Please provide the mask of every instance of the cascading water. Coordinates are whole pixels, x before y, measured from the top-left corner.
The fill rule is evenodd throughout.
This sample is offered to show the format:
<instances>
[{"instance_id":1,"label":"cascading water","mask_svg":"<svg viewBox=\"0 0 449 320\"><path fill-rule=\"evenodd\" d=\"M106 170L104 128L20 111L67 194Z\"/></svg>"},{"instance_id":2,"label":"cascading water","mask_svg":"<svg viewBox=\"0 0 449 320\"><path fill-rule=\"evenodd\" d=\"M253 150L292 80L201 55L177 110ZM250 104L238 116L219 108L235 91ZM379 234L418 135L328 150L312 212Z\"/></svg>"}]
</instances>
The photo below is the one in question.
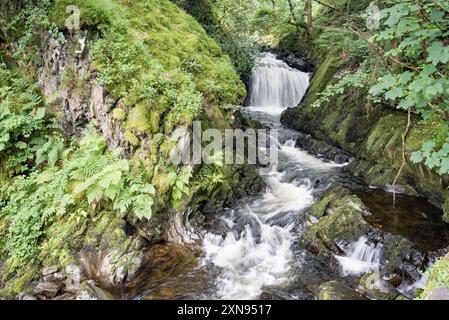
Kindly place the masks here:
<instances>
[{"instance_id":1,"label":"cascading water","mask_svg":"<svg viewBox=\"0 0 449 320\"><path fill-rule=\"evenodd\" d=\"M349 245L348 247L344 249L346 256L335 256L339 262L342 267L343 275L357 275L378 269L380 267L381 245L377 245L373 243L368 244L366 237L361 237L358 241Z\"/></svg>"},{"instance_id":2,"label":"cascading water","mask_svg":"<svg viewBox=\"0 0 449 320\"><path fill-rule=\"evenodd\" d=\"M211 298L238 299L253 299L259 297L264 287L284 285L289 281L287 274L292 264L293 252L291 247L293 239L292 228L302 210L313 203L314 186L309 178L310 171L329 172L335 165L320 160L294 147L296 138L295 133L287 129L283 129L277 145L279 149L279 162L268 168L261 169L260 173L267 185L267 191L260 197L246 202L228 211L223 218L230 230L225 237L209 233L202 242L205 255L203 265L211 263L220 268L220 273L216 281L216 292ZM272 127L280 128L279 116L266 111L266 106L274 107L280 111L299 102L307 89L309 75L290 68L271 54L267 54L260 59L258 67L254 69L251 102L256 107L263 107L258 110Z\"/></svg>"},{"instance_id":3,"label":"cascading water","mask_svg":"<svg viewBox=\"0 0 449 320\"><path fill-rule=\"evenodd\" d=\"M293 107L299 104L303 97L309 85L309 74L297 70L290 67L285 62L278 60L272 53L266 53L257 60L256 65L252 72L249 105L255 108L263 108L267 111L280 112L287 107Z\"/></svg>"}]
</instances>

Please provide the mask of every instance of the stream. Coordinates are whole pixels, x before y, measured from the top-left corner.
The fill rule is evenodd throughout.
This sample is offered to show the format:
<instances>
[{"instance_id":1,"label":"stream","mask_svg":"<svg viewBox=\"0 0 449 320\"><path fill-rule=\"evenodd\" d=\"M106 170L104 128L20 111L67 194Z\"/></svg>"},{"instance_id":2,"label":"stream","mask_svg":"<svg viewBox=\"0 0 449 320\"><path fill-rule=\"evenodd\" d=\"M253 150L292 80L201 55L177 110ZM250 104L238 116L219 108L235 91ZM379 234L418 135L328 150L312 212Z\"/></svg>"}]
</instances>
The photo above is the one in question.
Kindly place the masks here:
<instances>
[{"instance_id":1,"label":"stream","mask_svg":"<svg viewBox=\"0 0 449 320\"><path fill-rule=\"evenodd\" d=\"M359 274L378 267L381 247L367 244L363 237L357 242L349 245L345 250L346 255L338 258L344 272L336 268L332 269L295 242L302 229L297 226L302 222L303 211L314 203L317 194L327 188L334 182L343 182L349 179L343 171L345 165L318 158L295 146L298 133L282 126L279 119L282 111L299 103L305 94L309 83L309 75L291 68L271 54L264 54L259 59L252 76L252 84L249 99L249 106L244 109L245 116L257 121L270 128L278 130L279 162L268 167L260 168L259 173L268 187L257 197L241 199L233 208L225 208L217 214L227 233L223 234L206 233L200 250L183 250L179 244L156 245L149 253L151 262L141 271L138 277L114 294L126 299L258 299L280 294L285 299L312 299L311 291L323 282L351 274ZM380 230L409 237L427 250L440 249L449 242L449 229L441 220L441 211L422 199L399 196L399 205L392 207L388 193L381 190L368 190L358 193L366 205L373 209L373 214L368 222Z\"/></svg>"}]
</instances>

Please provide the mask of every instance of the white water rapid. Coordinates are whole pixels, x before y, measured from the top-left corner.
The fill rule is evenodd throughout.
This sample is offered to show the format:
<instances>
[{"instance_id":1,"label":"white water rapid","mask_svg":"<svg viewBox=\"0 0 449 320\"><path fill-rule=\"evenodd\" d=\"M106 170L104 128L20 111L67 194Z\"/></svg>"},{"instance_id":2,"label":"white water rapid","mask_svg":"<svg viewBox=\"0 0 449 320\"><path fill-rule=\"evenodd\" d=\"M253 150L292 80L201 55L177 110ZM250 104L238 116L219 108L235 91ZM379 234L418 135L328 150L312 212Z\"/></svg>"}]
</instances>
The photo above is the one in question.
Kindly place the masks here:
<instances>
[{"instance_id":1,"label":"white water rapid","mask_svg":"<svg viewBox=\"0 0 449 320\"><path fill-rule=\"evenodd\" d=\"M282 61L277 59L272 53L266 53L258 59L252 73L249 107L263 109L267 112L274 113L280 113L285 107L293 107L299 104L303 97L309 85L309 74L297 70L290 67Z\"/></svg>"},{"instance_id":2,"label":"white water rapid","mask_svg":"<svg viewBox=\"0 0 449 320\"><path fill-rule=\"evenodd\" d=\"M261 169L260 174L267 184L266 192L259 197L247 201L229 210L224 214L223 219L231 231L224 236L208 233L203 242L204 255L203 264L211 264L219 268L219 274L215 282L216 291L212 298L227 299L258 299L265 286L281 286L289 283L288 272L291 266L293 257L292 243L294 239L292 232L294 224L302 210L313 203L313 192L315 187L310 178L311 174L329 172L335 168L334 164L322 161L295 147L295 133L282 127L279 142L279 163L268 168ZM267 119L271 126L280 127L279 116L266 111L266 107L274 107L280 111L299 102L307 89L309 75L290 68L270 54L261 58L253 74L252 104L258 108L256 113L261 117Z\"/></svg>"},{"instance_id":3,"label":"white water rapid","mask_svg":"<svg viewBox=\"0 0 449 320\"><path fill-rule=\"evenodd\" d=\"M346 248L344 249L345 253L345 256L335 256L339 262L342 267L343 275L357 275L378 269L380 268L381 245L377 245L373 243L368 244L366 238L362 236L357 242L351 244Z\"/></svg>"}]
</instances>

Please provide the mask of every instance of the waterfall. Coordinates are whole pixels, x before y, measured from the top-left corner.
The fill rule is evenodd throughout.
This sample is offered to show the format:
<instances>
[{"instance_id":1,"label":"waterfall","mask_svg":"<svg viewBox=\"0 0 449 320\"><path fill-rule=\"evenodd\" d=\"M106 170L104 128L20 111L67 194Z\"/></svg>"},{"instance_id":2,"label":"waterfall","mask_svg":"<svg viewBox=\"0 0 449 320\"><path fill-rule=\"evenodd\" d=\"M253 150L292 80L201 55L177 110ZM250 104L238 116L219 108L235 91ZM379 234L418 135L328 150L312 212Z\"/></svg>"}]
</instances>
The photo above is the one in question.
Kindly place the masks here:
<instances>
[{"instance_id":1,"label":"waterfall","mask_svg":"<svg viewBox=\"0 0 449 320\"><path fill-rule=\"evenodd\" d=\"M290 67L282 61L277 59L272 53L265 53L256 62L256 66L252 69L251 86L249 106L252 107L278 109L280 113L284 108L297 106L301 101L309 85L309 74L297 70Z\"/></svg>"},{"instance_id":2,"label":"waterfall","mask_svg":"<svg viewBox=\"0 0 449 320\"><path fill-rule=\"evenodd\" d=\"M221 218L226 223L228 232L224 236L208 232L203 241L203 251L205 255L201 263L206 266L213 265L221 271L215 281L216 288L211 298L230 299L258 299L264 287L286 285L290 280L287 272L294 263L294 256L291 245L294 240L293 227L302 211L313 203L314 184L310 178L317 174L329 174L336 164L323 161L295 147L297 133L283 128L279 132L279 140L271 147L277 147L279 152L279 162L268 167L260 169L260 175L266 181L267 189L261 195L246 200L227 210ZM272 128L281 128L279 113L286 107L293 106L299 103L307 89L309 79L308 75L289 67L271 54L265 54L258 60L258 66L254 68L250 101L252 105L246 110L255 116L261 116L260 122Z\"/></svg>"},{"instance_id":3,"label":"waterfall","mask_svg":"<svg viewBox=\"0 0 449 320\"><path fill-rule=\"evenodd\" d=\"M367 239L363 236L356 242L351 244L346 248L344 248L345 256L335 256L339 262L342 267L343 271L343 275L357 275L378 269L380 265L381 245L377 245L373 243L368 244Z\"/></svg>"}]
</instances>

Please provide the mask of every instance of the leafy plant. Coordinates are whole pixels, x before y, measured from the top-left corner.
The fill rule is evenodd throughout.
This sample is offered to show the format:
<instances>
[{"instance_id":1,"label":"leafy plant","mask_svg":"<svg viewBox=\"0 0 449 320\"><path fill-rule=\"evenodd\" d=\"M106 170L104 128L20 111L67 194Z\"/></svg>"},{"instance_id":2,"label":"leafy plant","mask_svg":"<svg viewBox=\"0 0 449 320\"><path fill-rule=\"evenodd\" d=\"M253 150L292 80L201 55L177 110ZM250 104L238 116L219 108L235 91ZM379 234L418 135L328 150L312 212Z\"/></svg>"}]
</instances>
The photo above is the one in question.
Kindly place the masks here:
<instances>
[{"instance_id":1,"label":"leafy plant","mask_svg":"<svg viewBox=\"0 0 449 320\"><path fill-rule=\"evenodd\" d=\"M409 1L394 2L381 12L383 30L372 37L372 41L376 41L386 49L384 54L392 63L389 69L370 90L370 94L374 97L395 104L398 109L411 110L427 120L435 114L447 121L449 112L449 82L448 74L449 48L447 41L449 34L449 20L446 15L449 10L449 4L445 2L426 0L421 2ZM435 139L424 143L421 150L412 154L411 160L416 163L423 162L431 169L437 168L440 175L449 173L449 151L446 143L438 149Z\"/></svg>"},{"instance_id":2,"label":"leafy plant","mask_svg":"<svg viewBox=\"0 0 449 320\"><path fill-rule=\"evenodd\" d=\"M11 184L0 186L0 201L2 216L6 216L11 221L5 248L11 258L18 264L28 259L33 259L38 252L38 242L44 231L44 227L58 217L68 214L76 214L82 211L87 211L93 214L101 210L114 210L122 214L133 214L140 219L150 219L152 215L152 207L155 191L153 186L146 181L144 174L139 175L130 171L128 160L123 159L118 152L108 152L104 139L91 131L80 143L79 148L68 148L62 154L60 167L48 165L42 172L32 172L29 177L19 176L12 180ZM184 191L183 186L185 174L182 179L176 182L176 186Z\"/></svg>"},{"instance_id":3,"label":"leafy plant","mask_svg":"<svg viewBox=\"0 0 449 320\"><path fill-rule=\"evenodd\" d=\"M46 136L55 130L56 124L53 120L46 116L46 110L41 96L38 92L36 87L14 72L7 69L5 65L0 65L0 161L2 162L3 172L7 174L24 173L29 172L35 165L39 165L48 160L54 164L56 160L58 152L62 149L63 143L62 139L56 136L51 142Z\"/></svg>"}]
</instances>

